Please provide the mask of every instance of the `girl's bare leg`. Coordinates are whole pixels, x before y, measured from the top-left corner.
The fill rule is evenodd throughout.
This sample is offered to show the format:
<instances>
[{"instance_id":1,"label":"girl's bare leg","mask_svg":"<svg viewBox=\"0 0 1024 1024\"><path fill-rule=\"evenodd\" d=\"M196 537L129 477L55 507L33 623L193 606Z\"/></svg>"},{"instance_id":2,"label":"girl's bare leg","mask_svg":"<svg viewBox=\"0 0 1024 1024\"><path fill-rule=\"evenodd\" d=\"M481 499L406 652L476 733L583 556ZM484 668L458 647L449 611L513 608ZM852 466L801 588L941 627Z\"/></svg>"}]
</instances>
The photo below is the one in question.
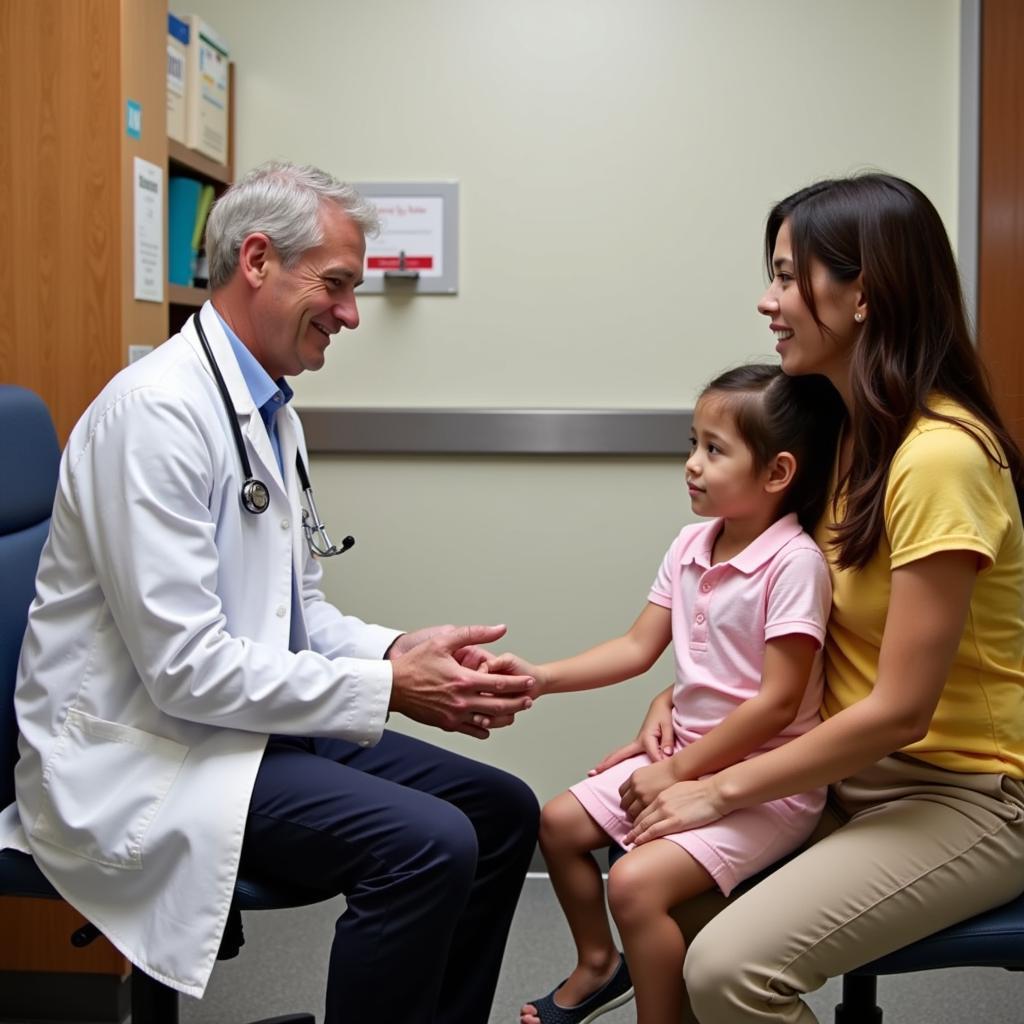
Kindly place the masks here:
<instances>
[{"instance_id":1,"label":"girl's bare leg","mask_svg":"<svg viewBox=\"0 0 1024 1024\"><path fill-rule=\"evenodd\" d=\"M635 991L638 1024L678 1024L682 1013L684 994L682 973L685 945L678 925L670 914L672 908L715 886L711 876L691 855L671 841L660 839L635 848L613 866L609 874L608 901L622 940Z\"/></svg>"},{"instance_id":2,"label":"girl's bare leg","mask_svg":"<svg viewBox=\"0 0 1024 1024\"><path fill-rule=\"evenodd\" d=\"M563 985L557 990L556 1001L563 1006L577 1005L602 986L618 967L618 952L613 939L605 906L604 885L599 867L590 851L609 845L609 838L571 793L564 792L546 804L541 813L540 842L555 892L564 913L577 950L577 964ZM539 1024L533 1004L526 1004L521 1011L521 1024Z\"/></svg>"}]
</instances>

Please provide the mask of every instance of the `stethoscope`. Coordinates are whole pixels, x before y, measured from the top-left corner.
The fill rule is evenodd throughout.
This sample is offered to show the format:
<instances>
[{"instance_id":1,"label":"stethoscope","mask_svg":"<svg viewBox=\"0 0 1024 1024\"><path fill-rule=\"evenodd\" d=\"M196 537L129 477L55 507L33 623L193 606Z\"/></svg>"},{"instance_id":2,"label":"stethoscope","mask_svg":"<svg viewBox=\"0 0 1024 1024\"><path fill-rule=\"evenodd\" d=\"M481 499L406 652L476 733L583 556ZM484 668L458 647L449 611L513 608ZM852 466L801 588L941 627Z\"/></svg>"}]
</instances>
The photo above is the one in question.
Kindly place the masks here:
<instances>
[{"instance_id":1,"label":"stethoscope","mask_svg":"<svg viewBox=\"0 0 1024 1024\"><path fill-rule=\"evenodd\" d=\"M244 509L251 514L260 515L268 509L270 504L269 491L265 483L254 477L235 412L226 385L207 338L198 313L191 316L199 340L209 363L226 410L245 479L241 487L240 500ZM306 466L300 453L296 450L296 468L307 507L301 510L302 526L310 553L316 557L329 557L343 553L355 545L355 539L351 536L344 537L339 547L332 543L318 514Z\"/></svg>"}]
</instances>

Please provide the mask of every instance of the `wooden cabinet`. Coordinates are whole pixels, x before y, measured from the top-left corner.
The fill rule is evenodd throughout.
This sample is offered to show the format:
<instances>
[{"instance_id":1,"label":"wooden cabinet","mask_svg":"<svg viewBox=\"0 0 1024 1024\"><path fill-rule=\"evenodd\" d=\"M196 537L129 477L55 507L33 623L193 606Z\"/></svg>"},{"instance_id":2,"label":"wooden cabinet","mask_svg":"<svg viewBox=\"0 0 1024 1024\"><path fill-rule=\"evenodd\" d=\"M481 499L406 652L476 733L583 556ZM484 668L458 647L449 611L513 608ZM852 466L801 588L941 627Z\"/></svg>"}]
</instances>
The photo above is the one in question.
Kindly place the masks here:
<instances>
[{"instance_id":1,"label":"wooden cabinet","mask_svg":"<svg viewBox=\"0 0 1024 1024\"><path fill-rule=\"evenodd\" d=\"M981 8L982 28L981 51L981 103L978 314L979 349L991 377L995 397L1011 434L1019 445L1024 446L1024 357L1020 340L1020 292L1024 271L1024 68L1020 59L1024 42L1024 6L1017 0L986 0Z\"/></svg>"},{"instance_id":2,"label":"wooden cabinet","mask_svg":"<svg viewBox=\"0 0 1024 1024\"><path fill-rule=\"evenodd\" d=\"M203 291L166 287L163 303L134 299L133 161L138 156L165 169L164 197L169 173L185 173L213 183L218 193L232 180L231 159L223 166L166 138L166 67L167 9L165 0L0 0L0 295L0 381L28 386L45 398L62 444L81 413L114 373L127 364L129 345L158 345L205 299ZM140 138L128 134L127 101L141 105L142 118Z\"/></svg>"},{"instance_id":3,"label":"wooden cabinet","mask_svg":"<svg viewBox=\"0 0 1024 1024\"><path fill-rule=\"evenodd\" d=\"M128 359L129 345L158 345L206 298L202 290L167 288L162 303L134 299L134 158L139 157L163 168L168 173L188 173L214 183L219 193L232 178L231 170L172 142L166 136L167 0L0 0L0 310L0 382L20 384L39 393L51 410L62 445L85 407ZM82 950L71 947L69 937L83 919L64 903L0 898L0 972L71 972L124 977L128 962L102 938ZM142 106L139 138L128 131L128 101Z\"/></svg>"},{"instance_id":4,"label":"wooden cabinet","mask_svg":"<svg viewBox=\"0 0 1024 1024\"><path fill-rule=\"evenodd\" d=\"M62 443L90 400L126 361L129 344L158 344L167 329L167 304L136 301L133 297L133 159L138 156L162 167L166 160L166 104L165 93L166 5L150 0L125 3L120 0L0 0L0 229L0 309L0 381L25 385L40 393L51 410ZM142 106L142 130L138 140L128 133L126 114L129 99Z\"/></svg>"}]
</instances>

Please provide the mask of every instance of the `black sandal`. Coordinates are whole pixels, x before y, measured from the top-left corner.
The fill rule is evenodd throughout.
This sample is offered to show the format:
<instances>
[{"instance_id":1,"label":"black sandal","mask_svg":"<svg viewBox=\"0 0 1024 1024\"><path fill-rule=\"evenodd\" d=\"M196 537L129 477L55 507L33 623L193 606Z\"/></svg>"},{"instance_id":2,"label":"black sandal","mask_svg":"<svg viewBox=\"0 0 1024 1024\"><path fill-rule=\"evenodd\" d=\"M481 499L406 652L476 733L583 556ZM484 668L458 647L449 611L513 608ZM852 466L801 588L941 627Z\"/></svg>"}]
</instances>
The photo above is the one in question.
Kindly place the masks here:
<instances>
[{"instance_id":1,"label":"black sandal","mask_svg":"<svg viewBox=\"0 0 1024 1024\"><path fill-rule=\"evenodd\" d=\"M629 1001L633 996L633 988L625 958L620 956L620 962L618 968L604 985L577 1005L570 1007L562 1007L554 1001L554 994L564 981L546 996L530 1001L536 1010L536 1015L543 1024L589 1024L603 1014Z\"/></svg>"}]
</instances>

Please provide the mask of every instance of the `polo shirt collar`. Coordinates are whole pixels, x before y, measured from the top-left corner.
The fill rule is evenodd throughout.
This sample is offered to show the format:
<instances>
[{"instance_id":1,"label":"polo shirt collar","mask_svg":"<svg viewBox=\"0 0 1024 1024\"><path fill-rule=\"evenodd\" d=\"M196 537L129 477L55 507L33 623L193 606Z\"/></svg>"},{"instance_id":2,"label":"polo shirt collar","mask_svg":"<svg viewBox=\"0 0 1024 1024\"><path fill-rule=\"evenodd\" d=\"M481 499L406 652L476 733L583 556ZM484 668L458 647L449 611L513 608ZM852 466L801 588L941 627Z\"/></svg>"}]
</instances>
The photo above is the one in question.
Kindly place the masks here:
<instances>
[{"instance_id":1,"label":"polo shirt collar","mask_svg":"<svg viewBox=\"0 0 1024 1024\"><path fill-rule=\"evenodd\" d=\"M775 522L750 544L736 555L718 565L728 564L745 574L753 573L769 561L787 544L801 533L802 529L796 513L790 513ZM695 561L707 568L711 567L712 548L722 528L722 519L716 519L705 527L698 544L694 545L691 556L685 561Z\"/></svg>"}]
</instances>

